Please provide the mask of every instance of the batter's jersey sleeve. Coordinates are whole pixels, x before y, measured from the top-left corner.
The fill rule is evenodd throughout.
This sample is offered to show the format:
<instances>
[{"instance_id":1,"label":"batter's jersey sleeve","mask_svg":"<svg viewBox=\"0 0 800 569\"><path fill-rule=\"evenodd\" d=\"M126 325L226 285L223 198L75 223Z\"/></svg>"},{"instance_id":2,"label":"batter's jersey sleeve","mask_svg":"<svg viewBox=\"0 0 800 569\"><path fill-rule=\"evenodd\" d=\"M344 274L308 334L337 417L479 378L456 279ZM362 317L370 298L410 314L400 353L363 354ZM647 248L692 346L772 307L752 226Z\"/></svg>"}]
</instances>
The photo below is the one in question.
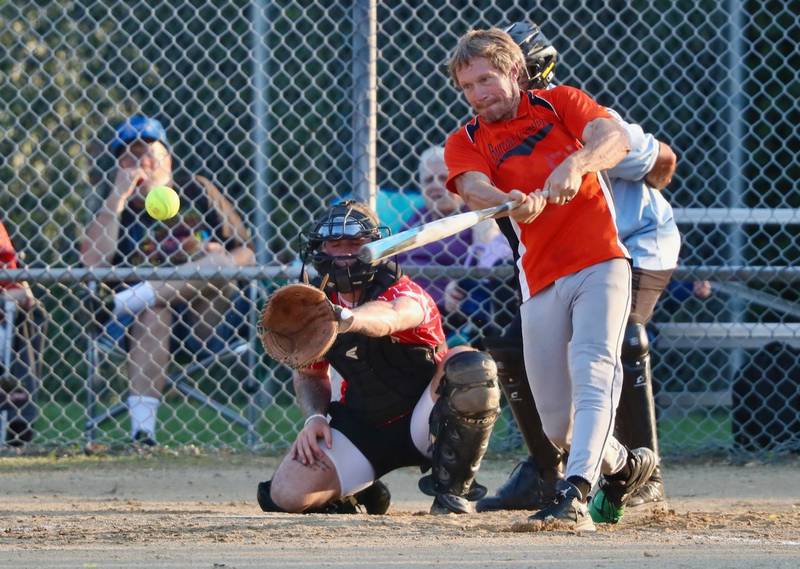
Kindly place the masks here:
<instances>
[{"instance_id":1,"label":"batter's jersey sleeve","mask_svg":"<svg viewBox=\"0 0 800 569\"><path fill-rule=\"evenodd\" d=\"M448 171L446 186L449 191L456 193L455 179L464 173L472 171L482 173L491 179L492 174L491 167L479 150L478 146L474 142L474 135L479 127L479 119L475 118L474 120L451 135L445 143L445 161Z\"/></svg>"},{"instance_id":2,"label":"batter's jersey sleeve","mask_svg":"<svg viewBox=\"0 0 800 569\"><path fill-rule=\"evenodd\" d=\"M610 109L606 109L611 115L625 130L628 136L630 147L628 154L615 166L608 171L608 175L612 180L616 178L631 181L643 180L652 169L657 159L659 151L659 144L656 138L651 134L645 133L640 125L627 122L617 113Z\"/></svg>"},{"instance_id":3,"label":"batter's jersey sleeve","mask_svg":"<svg viewBox=\"0 0 800 569\"><path fill-rule=\"evenodd\" d=\"M558 118L574 138L582 141L585 128L588 123L599 118L612 118L605 108L600 105L584 92L573 87L567 86L558 86L551 89L536 91L535 95L549 102Z\"/></svg>"}]
</instances>

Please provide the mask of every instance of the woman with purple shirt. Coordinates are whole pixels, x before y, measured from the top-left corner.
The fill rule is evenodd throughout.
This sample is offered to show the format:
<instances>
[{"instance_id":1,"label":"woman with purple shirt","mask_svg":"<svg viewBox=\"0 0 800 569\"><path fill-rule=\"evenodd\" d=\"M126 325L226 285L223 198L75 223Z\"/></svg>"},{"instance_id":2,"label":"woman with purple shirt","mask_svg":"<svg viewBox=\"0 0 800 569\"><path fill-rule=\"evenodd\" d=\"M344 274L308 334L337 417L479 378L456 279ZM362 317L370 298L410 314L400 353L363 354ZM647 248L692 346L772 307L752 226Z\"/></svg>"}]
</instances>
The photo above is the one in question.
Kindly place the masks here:
<instances>
[{"instance_id":1,"label":"woman with purple shirt","mask_svg":"<svg viewBox=\"0 0 800 569\"><path fill-rule=\"evenodd\" d=\"M466 266L487 266L483 258L498 254L497 236L502 249L500 257L511 258L511 254L494 221L490 220L474 228L396 256L402 267L459 265ZM425 201L425 206L413 214L406 224L405 229L446 217L466 210L463 202L457 194L447 191L445 184L447 177L443 146L432 146L421 154L418 169L418 183ZM458 329L464 326L468 318L455 300L462 300L466 294L456 286L456 281L444 276L431 279L422 275L413 277L432 297L441 311L449 344L461 343Z\"/></svg>"}]
</instances>

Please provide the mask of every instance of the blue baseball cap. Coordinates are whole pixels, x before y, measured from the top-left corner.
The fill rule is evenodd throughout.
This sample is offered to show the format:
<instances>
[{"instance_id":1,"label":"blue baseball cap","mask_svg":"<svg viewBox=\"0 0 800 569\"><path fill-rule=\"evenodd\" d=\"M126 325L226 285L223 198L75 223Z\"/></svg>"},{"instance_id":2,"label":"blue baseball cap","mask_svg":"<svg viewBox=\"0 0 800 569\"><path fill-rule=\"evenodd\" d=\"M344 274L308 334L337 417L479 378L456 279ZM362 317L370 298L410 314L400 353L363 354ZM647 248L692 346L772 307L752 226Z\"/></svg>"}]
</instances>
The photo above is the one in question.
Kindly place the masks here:
<instances>
[{"instance_id":1,"label":"blue baseball cap","mask_svg":"<svg viewBox=\"0 0 800 569\"><path fill-rule=\"evenodd\" d=\"M116 129L114 138L111 143L110 148L112 154L117 155L121 149L136 140L143 140L148 142L159 141L168 147L166 132L161 122L154 118L147 117L143 115L134 115L118 126Z\"/></svg>"}]
</instances>

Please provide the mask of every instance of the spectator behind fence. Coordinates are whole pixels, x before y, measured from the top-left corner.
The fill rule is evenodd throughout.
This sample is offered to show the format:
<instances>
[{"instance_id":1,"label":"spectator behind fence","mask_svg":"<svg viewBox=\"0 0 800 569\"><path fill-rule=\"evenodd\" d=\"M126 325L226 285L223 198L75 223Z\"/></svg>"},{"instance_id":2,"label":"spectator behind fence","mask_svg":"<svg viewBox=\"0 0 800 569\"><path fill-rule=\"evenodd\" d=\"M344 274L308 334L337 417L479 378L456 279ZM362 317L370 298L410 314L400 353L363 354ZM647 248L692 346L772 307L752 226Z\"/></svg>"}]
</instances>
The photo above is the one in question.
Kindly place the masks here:
<instances>
[{"instance_id":1,"label":"spectator behind fence","mask_svg":"<svg viewBox=\"0 0 800 569\"><path fill-rule=\"evenodd\" d=\"M444 147L434 146L424 151L420 157L418 168L418 181L425 203L408 221L405 229L413 227L465 211L467 211L460 196L446 190L447 170L444 160ZM496 224L490 220L480 226L423 246L398 256L398 261L402 267L464 265L469 257L477 261L480 251L473 246L491 241L496 233ZM462 344L459 332L466 322L466 318L459 310L448 311L445 302L445 290L451 280L448 276L433 278L425 276L415 276L415 280L421 284L434 300L442 314L449 343Z\"/></svg>"},{"instance_id":2,"label":"spectator behind fence","mask_svg":"<svg viewBox=\"0 0 800 569\"><path fill-rule=\"evenodd\" d=\"M445 288L443 302L446 313L452 315L458 315L459 326L448 340L450 346L460 345L466 343L482 348L482 336L499 336L511 320L512 313L504 308L513 298L515 302L517 298L513 280L510 284L492 275L481 278L462 278L450 280ZM463 262L464 266L483 268L487 269L513 263L513 254L507 240L495 222L490 220L482 223L474 228L475 239L468 249Z\"/></svg>"},{"instance_id":3,"label":"spectator behind fence","mask_svg":"<svg viewBox=\"0 0 800 569\"><path fill-rule=\"evenodd\" d=\"M117 161L109 191L104 193L103 202L87 226L81 249L82 263L87 267L173 267L177 269L216 268L244 266L254 262L245 227L229 201L201 176L192 178L175 169L164 128L158 120L136 114L117 127L109 149ZM156 445L156 418L171 353L170 337L186 342L207 342L228 306L233 287L223 279L199 280L148 281L115 285L110 318L106 323L104 338L126 349L130 391L127 401L131 419L131 434L134 444ZM173 186L181 197L181 207L177 216L166 221L155 221L144 211L144 199L150 189L161 185Z\"/></svg>"},{"instance_id":4,"label":"spectator behind fence","mask_svg":"<svg viewBox=\"0 0 800 569\"><path fill-rule=\"evenodd\" d=\"M33 424L37 415L37 409L33 399L38 383L34 367L40 355L41 343L41 336L33 318L28 317L35 305L35 300L28 283L24 282L0 282L0 295L2 299L2 323L0 330L0 443L5 442L13 446L19 446L32 440L33 434ZM16 252L3 224L0 220L0 269L18 269Z\"/></svg>"}]
</instances>

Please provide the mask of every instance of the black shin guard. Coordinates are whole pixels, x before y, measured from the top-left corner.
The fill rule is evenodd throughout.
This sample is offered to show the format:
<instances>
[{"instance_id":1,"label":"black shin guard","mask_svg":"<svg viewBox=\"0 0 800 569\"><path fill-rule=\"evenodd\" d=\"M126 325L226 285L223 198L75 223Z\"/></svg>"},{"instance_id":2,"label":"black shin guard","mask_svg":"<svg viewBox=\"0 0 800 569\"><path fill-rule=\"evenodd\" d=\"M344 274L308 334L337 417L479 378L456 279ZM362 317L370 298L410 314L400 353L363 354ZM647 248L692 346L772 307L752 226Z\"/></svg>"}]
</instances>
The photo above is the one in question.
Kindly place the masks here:
<instances>
[{"instance_id":1,"label":"black shin guard","mask_svg":"<svg viewBox=\"0 0 800 569\"><path fill-rule=\"evenodd\" d=\"M563 457L563 451L553 444L544 433L542 425L524 367L522 347L502 338L486 338L483 343L497 364L499 383L532 459L540 470L559 470Z\"/></svg>"},{"instance_id":2,"label":"black shin guard","mask_svg":"<svg viewBox=\"0 0 800 569\"><path fill-rule=\"evenodd\" d=\"M644 325L637 322L629 322L626 328L621 357L623 368L623 386L617 414L616 428L619 440L630 449L646 447L658 454L658 443L648 338Z\"/></svg>"},{"instance_id":3,"label":"black shin guard","mask_svg":"<svg viewBox=\"0 0 800 569\"><path fill-rule=\"evenodd\" d=\"M439 390L440 396L433 409L430 420L433 441L432 473L433 489L436 495L432 512L469 513L472 509L467 499L481 461L486 451L493 426L499 414L500 392L497 385L497 374L495 362L487 354L477 351L465 351L450 357L445 364L445 373Z\"/></svg>"}]
</instances>

